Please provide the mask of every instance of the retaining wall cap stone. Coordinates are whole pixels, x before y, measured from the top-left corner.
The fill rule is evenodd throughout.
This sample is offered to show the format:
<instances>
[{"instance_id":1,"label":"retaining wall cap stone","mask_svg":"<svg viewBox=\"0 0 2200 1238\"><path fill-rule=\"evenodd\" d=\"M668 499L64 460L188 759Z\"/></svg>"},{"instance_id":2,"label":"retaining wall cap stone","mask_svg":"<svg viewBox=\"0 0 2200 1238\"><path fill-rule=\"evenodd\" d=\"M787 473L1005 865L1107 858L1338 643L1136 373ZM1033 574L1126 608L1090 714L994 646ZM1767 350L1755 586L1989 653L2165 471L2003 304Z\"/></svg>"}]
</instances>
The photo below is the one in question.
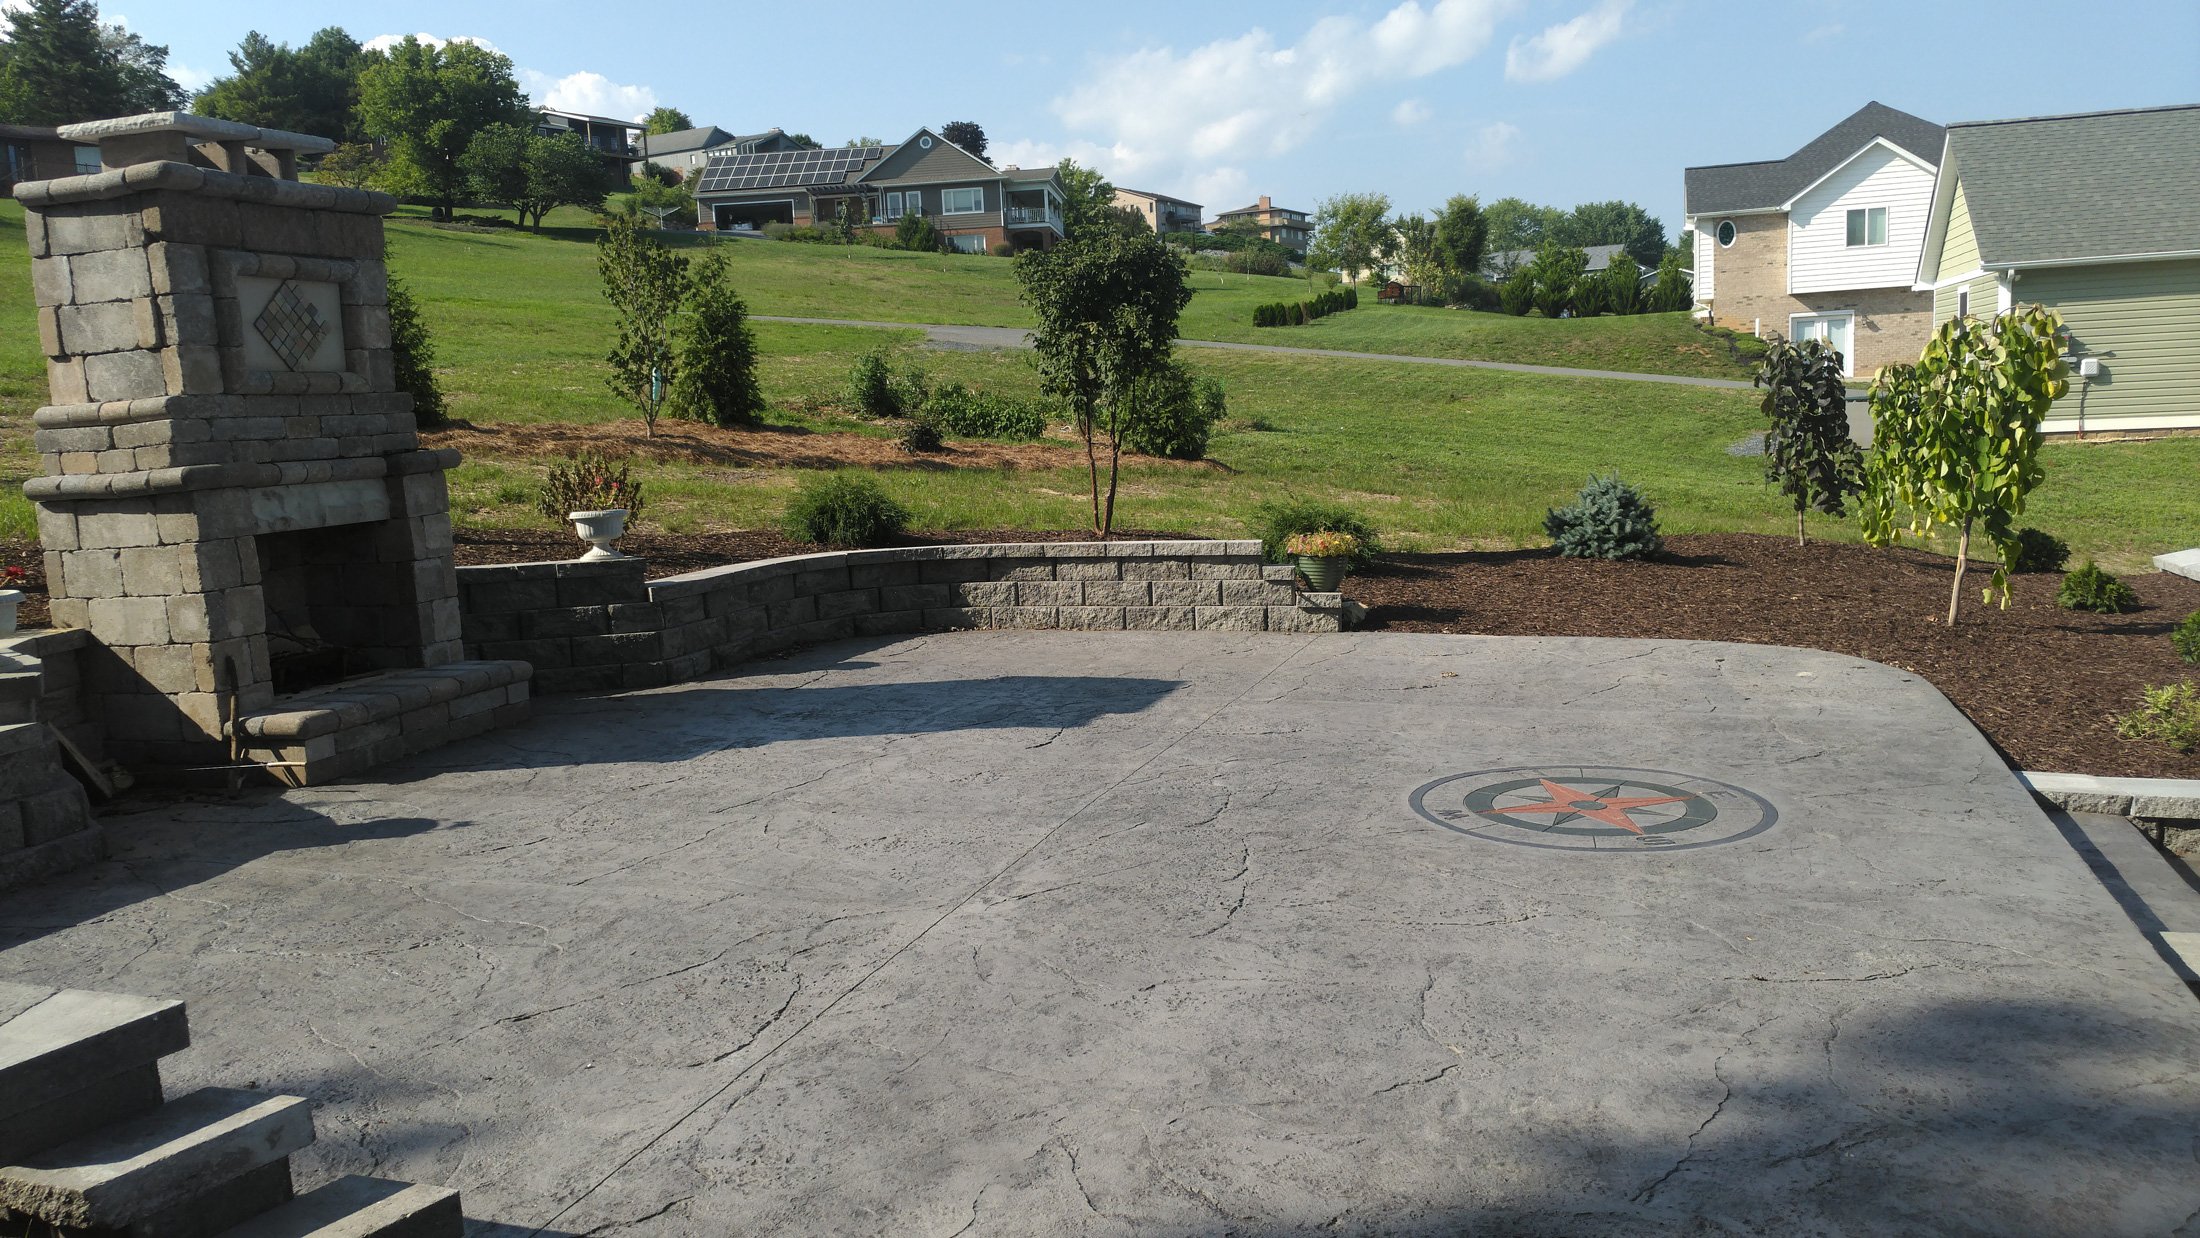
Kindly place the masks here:
<instances>
[{"instance_id":1,"label":"retaining wall cap stone","mask_svg":"<svg viewBox=\"0 0 2200 1238\"><path fill-rule=\"evenodd\" d=\"M279 206L381 216L395 211L397 199L380 191L327 186L210 170L168 160L134 165L124 170L17 184L13 195L29 207L107 200L156 189L169 189L221 198Z\"/></svg>"}]
</instances>

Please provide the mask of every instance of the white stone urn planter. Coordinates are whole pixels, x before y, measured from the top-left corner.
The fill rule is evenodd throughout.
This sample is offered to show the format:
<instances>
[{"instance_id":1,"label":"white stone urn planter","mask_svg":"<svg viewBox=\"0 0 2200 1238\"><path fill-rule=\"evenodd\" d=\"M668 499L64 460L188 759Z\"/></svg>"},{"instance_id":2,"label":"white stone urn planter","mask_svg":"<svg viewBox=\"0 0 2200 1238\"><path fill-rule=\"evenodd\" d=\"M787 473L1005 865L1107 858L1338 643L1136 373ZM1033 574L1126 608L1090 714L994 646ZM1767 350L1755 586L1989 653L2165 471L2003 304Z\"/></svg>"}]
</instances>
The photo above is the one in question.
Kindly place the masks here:
<instances>
[{"instance_id":1,"label":"white stone urn planter","mask_svg":"<svg viewBox=\"0 0 2200 1238\"><path fill-rule=\"evenodd\" d=\"M17 630L17 617L18 607L24 596L23 591L10 588L0 588L0 633L11 633Z\"/></svg>"},{"instance_id":2,"label":"white stone urn planter","mask_svg":"<svg viewBox=\"0 0 2200 1238\"><path fill-rule=\"evenodd\" d=\"M580 561L597 561L630 557L612 547L611 543L623 536L629 509L609 509L597 511L577 511L568 513L580 538L590 544L591 549L580 556Z\"/></svg>"}]
</instances>

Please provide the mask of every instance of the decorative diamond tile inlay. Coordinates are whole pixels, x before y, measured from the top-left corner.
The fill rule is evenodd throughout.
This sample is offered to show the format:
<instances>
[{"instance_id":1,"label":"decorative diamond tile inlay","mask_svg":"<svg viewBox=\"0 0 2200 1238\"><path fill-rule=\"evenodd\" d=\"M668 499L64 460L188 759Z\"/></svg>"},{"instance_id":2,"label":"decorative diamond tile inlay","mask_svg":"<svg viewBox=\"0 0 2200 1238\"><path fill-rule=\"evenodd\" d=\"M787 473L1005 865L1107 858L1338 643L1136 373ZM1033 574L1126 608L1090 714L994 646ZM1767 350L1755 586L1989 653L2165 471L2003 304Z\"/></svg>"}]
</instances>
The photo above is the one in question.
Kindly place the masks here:
<instances>
[{"instance_id":1,"label":"decorative diamond tile inlay","mask_svg":"<svg viewBox=\"0 0 2200 1238\"><path fill-rule=\"evenodd\" d=\"M253 325L255 329L293 371L299 370L313 355L330 332L332 326L323 319L319 310L299 292L294 282L286 280L271 297Z\"/></svg>"}]
</instances>

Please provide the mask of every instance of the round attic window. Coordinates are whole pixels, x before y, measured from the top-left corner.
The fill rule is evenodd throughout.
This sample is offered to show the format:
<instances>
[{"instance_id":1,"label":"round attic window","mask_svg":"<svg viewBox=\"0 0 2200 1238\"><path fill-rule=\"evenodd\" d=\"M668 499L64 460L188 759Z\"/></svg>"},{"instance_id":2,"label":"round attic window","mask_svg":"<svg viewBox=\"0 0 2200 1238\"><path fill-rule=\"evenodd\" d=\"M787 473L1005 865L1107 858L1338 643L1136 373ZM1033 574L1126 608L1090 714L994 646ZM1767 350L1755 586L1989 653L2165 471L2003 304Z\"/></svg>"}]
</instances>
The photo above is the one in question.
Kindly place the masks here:
<instances>
[{"instance_id":1,"label":"round attic window","mask_svg":"<svg viewBox=\"0 0 2200 1238\"><path fill-rule=\"evenodd\" d=\"M1719 245L1723 247L1731 247L1736 238L1737 232L1736 226L1732 220L1722 220L1717 225L1715 234Z\"/></svg>"},{"instance_id":2,"label":"round attic window","mask_svg":"<svg viewBox=\"0 0 2200 1238\"><path fill-rule=\"evenodd\" d=\"M932 139L928 136L918 138L918 145L923 149L929 149L933 144Z\"/></svg>"}]
</instances>

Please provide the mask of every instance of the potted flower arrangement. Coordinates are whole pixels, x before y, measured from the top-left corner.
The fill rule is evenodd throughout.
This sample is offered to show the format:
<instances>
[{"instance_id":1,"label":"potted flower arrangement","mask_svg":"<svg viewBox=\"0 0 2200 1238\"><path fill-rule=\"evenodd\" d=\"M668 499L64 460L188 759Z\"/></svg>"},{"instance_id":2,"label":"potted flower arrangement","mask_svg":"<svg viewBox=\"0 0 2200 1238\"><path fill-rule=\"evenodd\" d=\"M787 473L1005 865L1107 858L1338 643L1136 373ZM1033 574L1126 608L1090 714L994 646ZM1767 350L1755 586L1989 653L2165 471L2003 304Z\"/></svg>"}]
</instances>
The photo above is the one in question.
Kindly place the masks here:
<instances>
[{"instance_id":1,"label":"potted flower arrangement","mask_svg":"<svg viewBox=\"0 0 2200 1238\"><path fill-rule=\"evenodd\" d=\"M578 536L592 547L580 557L587 561L627 557L610 545L625 533L628 524L640 520L643 504L641 482L630 478L627 461L615 461L593 448L551 468L537 502L538 510L551 520L571 520Z\"/></svg>"},{"instance_id":2,"label":"potted flower arrangement","mask_svg":"<svg viewBox=\"0 0 2200 1238\"><path fill-rule=\"evenodd\" d=\"M26 579L25 570L19 566L10 565L0 570L0 633L14 632L17 627L17 610L25 594L18 586Z\"/></svg>"},{"instance_id":3,"label":"potted flower arrangement","mask_svg":"<svg viewBox=\"0 0 2200 1238\"><path fill-rule=\"evenodd\" d=\"M1298 572L1312 592L1337 592L1351 559L1362 548L1360 539L1348 533L1324 530L1293 534L1285 540L1284 551L1293 557Z\"/></svg>"}]
</instances>

